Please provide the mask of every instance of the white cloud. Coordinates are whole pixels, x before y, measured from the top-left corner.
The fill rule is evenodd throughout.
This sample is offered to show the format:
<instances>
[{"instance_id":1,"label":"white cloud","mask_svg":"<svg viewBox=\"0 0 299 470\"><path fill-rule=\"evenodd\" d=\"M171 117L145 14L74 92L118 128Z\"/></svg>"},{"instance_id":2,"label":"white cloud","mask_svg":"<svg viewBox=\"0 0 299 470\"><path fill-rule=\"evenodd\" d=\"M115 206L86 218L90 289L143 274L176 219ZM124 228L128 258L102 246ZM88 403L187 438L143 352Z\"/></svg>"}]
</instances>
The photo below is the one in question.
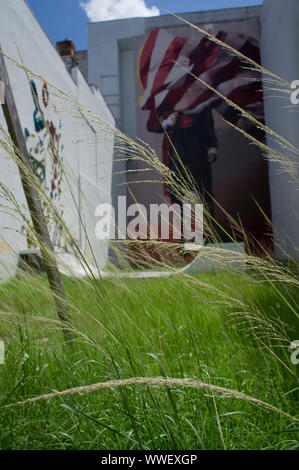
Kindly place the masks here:
<instances>
[{"instance_id":1,"label":"white cloud","mask_svg":"<svg viewBox=\"0 0 299 470\"><path fill-rule=\"evenodd\" d=\"M160 14L159 9L154 6L150 8L147 7L144 0L88 0L79 4L85 11L90 21L102 21L123 18L156 16Z\"/></svg>"}]
</instances>

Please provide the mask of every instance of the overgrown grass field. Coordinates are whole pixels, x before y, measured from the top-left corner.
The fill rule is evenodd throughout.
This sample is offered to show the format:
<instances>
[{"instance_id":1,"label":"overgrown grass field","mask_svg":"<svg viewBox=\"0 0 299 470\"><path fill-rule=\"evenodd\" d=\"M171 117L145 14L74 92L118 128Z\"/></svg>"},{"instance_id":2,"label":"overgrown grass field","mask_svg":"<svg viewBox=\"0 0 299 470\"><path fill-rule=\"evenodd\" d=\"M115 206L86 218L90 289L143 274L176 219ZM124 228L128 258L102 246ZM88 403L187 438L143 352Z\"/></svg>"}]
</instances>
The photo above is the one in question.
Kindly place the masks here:
<instances>
[{"instance_id":1,"label":"overgrown grass field","mask_svg":"<svg viewBox=\"0 0 299 470\"><path fill-rule=\"evenodd\" d=\"M44 394L112 380L139 377L190 379L222 387L254 397L298 418L298 369L290 362L289 342L299 338L298 323L294 315L298 300L298 291L286 284L262 282L253 274L218 273L193 276L178 275L159 279L110 279L91 281L64 279L74 330L73 346L65 344L56 316L55 307L44 276L12 281L1 286L0 301L1 318L0 335L6 346L6 363L0 367L0 449L293 449L298 448L299 423L282 414L233 395L211 390L150 385L132 385L90 392L83 392L12 407L6 405Z\"/></svg>"}]
</instances>

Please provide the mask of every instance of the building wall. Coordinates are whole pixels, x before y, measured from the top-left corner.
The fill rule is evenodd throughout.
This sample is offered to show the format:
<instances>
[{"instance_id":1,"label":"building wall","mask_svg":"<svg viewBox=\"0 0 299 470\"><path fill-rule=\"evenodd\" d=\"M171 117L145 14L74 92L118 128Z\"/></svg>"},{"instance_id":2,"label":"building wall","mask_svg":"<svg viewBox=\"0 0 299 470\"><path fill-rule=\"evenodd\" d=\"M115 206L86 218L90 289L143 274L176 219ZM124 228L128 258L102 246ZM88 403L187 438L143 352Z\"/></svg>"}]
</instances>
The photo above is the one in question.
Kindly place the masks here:
<instances>
[{"instance_id":1,"label":"building wall","mask_svg":"<svg viewBox=\"0 0 299 470\"><path fill-rule=\"evenodd\" d=\"M136 18L134 19L116 20L112 21L92 23L88 24L88 72L89 82L98 86L114 116L121 128L120 115L119 59L118 39L132 37L138 34L143 34L145 30L145 18Z\"/></svg>"},{"instance_id":2,"label":"building wall","mask_svg":"<svg viewBox=\"0 0 299 470\"><path fill-rule=\"evenodd\" d=\"M21 0L0 0L1 16L0 43L3 51L18 62L22 61L28 68L48 80L49 102L47 106L43 103L42 94L44 80L34 76L34 81L43 113L55 133L59 155L67 172L68 178L63 177L60 186L54 178L55 169L51 155L48 151L49 140L45 130L36 131L34 120L35 105L30 84L25 72L10 60L5 59L22 127L26 136L28 150L37 163L42 163L43 158L46 175L44 184L48 195L53 197L54 202L61 213L74 238L78 240L86 254L91 254L85 239L77 210L80 205L82 219L86 221L95 256L100 266L104 266L107 260L108 248L107 243L94 240L94 209L100 202L111 202L111 180L113 149L113 140L104 144L101 138L102 118L113 126L115 121L100 92L94 87L90 89L78 68L72 69L72 77L66 70L65 65L25 2ZM0 275L4 278L15 273L17 259L19 250L27 248L26 234L22 229L22 221L9 217L1 209L0 216L0 264ZM1 181L14 191L17 201L26 207L17 168L4 150L0 147L1 171ZM73 99L77 100L95 115L79 109L74 103L64 98L50 84L61 90ZM4 118L0 109L0 123L5 128ZM83 195L79 193L78 182L83 189ZM54 225L51 235L57 239ZM56 190L52 188L53 179Z\"/></svg>"},{"instance_id":3,"label":"building wall","mask_svg":"<svg viewBox=\"0 0 299 470\"><path fill-rule=\"evenodd\" d=\"M88 24L88 42L89 80L100 88L121 129L132 138L136 138L136 109L130 103L134 95L135 71L131 65L133 60L133 37L145 34L149 29L182 25L182 21L170 14L156 17L128 19ZM264 0L264 7L252 7L182 14L184 19L194 24L212 23L255 18L261 18L262 65L290 81L299 79L299 56L296 49L298 41L299 0ZM281 169L276 163L270 163L269 172L269 180L271 192L271 205L276 256L282 258L298 256L296 245L298 230L298 191L289 175L281 173ZM283 100L267 96L267 86L265 86L265 106L266 124L271 128L286 138L299 149L299 113L293 113L288 109L282 109L283 104L289 107L290 103L289 98ZM119 171L129 169L123 164ZM116 195L118 187L112 183Z\"/></svg>"},{"instance_id":4,"label":"building wall","mask_svg":"<svg viewBox=\"0 0 299 470\"><path fill-rule=\"evenodd\" d=\"M88 54L87 50L82 50L80 51L75 51L75 55L76 61L81 72L86 82L88 82Z\"/></svg>"},{"instance_id":5,"label":"building wall","mask_svg":"<svg viewBox=\"0 0 299 470\"><path fill-rule=\"evenodd\" d=\"M299 61L298 48L299 32L298 28L299 12L299 0L264 0L261 17L262 33L262 60L263 66L291 83L294 80L299 80ZM272 214L276 252L276 257L285 258L289 256L298 258L298 219L299 205L298 188L289 174L281 171L281 167L278 163L270 162L269 172L272 208ZM291 108L290 97L289 93L272 93L271 86L265 77L264 87L265 93L265 113L267 125L278 134L286 139L298 149L299 145L299 119L298 106ZM290 159L298 162L298 155L289 154ZM269 145L273 145L273 141L269 139ZM273 147L278 149L277 144Z\"/></svg>"}]
</instances>

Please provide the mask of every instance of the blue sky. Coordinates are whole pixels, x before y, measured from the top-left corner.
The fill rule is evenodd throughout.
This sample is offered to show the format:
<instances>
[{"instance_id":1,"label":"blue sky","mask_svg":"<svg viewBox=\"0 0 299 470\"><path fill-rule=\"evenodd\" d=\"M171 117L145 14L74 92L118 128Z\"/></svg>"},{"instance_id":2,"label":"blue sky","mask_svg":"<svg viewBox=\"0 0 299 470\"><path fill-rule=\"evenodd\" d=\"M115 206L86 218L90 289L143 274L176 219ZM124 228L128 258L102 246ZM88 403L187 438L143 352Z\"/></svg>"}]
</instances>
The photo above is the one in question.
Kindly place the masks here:
<instances>
[{"instance_id":1,"label":"blue sky","mask_svg":"<svg viewBox=\"0 0 299 470\"><path fill-rule=\"evenodd\" d=\"M67 38L72 38L76 45L78 50L87 48L87 22L94 20L104 20L123 17L142 16L152 16L158 14L166 14L168 10L177 13L224 8L240 7L258 5L262 4L262 0L151 0L130 0L127 7L127 0L26 0L51 40L55 45L57 41ZM81 5L85 4L85 8Z\"/></svg>"}]
</instances>

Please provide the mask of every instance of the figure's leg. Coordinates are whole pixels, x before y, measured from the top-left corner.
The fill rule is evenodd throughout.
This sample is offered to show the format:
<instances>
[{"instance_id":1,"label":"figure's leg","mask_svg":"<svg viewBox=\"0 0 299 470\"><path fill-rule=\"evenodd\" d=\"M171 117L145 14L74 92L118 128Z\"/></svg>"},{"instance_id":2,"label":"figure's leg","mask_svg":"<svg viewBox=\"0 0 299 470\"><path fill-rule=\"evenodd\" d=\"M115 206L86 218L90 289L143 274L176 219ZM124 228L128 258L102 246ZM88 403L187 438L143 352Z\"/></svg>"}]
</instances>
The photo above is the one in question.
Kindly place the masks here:
<instances>
[{"instance_id":1,"label":"figure's leg","mask_svg":"<svg viewBox=\"0 0 299 470\"><path fill-rule=\"evenodd\" d=\"M188 162L188 166L196 185L196 192L199 196L200 200L204 206L204 239L211 242L213 238L212 233L212 219L214 216L213 189L212 180L212 170L211 165L208 161L208 153L207 148L203 147L203 145L198 145L197 149L198 153L192 155Z\"/></svg>"}]
</instances>

